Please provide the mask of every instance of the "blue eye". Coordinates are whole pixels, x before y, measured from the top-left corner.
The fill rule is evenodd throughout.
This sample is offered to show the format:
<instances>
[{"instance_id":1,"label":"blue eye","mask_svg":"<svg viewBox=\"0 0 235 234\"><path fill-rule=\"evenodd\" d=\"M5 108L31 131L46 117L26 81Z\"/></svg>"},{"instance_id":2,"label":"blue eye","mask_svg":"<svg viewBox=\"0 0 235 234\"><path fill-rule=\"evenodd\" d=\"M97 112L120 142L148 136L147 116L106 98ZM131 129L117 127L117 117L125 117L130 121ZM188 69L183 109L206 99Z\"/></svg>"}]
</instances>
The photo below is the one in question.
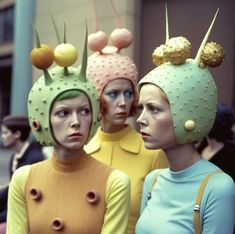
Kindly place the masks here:
<instances>
[{"instance_id":1,"label":"blue eye","mask_svg":"<svg viewBox=\"0 0 235 234\"><path fill-rule=\"evenodd\" d=\"M130 90L124 92L124 96L127 98L132 98L133 94L134 93Z\"/></svg>"},{"instance_id":2,"label":"blue eye","mask_svg":"<svg viewBox=\"0 0 235 234\"><path fill-rule=\"evenodd\" d=\"M106 93L107 96L112 99L116 99L118 95L119 94L115 91L111 91L111 92Z\"/></svg>"}]
</instances>

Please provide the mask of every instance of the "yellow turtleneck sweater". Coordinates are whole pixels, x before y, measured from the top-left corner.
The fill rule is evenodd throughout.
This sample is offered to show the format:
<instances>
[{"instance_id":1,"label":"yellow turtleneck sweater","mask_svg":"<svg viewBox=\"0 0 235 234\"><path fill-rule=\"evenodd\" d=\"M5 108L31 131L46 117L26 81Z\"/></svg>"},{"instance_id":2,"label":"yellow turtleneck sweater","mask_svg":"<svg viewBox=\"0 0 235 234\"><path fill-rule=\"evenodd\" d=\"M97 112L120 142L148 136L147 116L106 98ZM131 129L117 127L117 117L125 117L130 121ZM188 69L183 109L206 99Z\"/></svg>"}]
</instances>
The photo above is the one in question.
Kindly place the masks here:
<instances>
[{"instance_id":1,"label":"yellow turtleneck sweater","mask_svg":"<svg viewBox=\"0 0 235 234\"><path fill-rule=\"evenodd\" d=\"M115 133L105 133L99 128L95 136L91 140L84 148L87 153L92 155L94 158L99 160L104 163L120 170L127 174L130 178L131 182L131 207L130 220L128 226L128 234L132 234L135 233L135 225L139 217L140 213L140 207L143 183L146 175L154 169L168 167L168 162L166 158L165 153L161 150L148 150L144 147L144 143L141 136L136 130L129 126L120 131Z\"/></svg>"},{"instance_id":2,"label":"yellow turtleneck sweater","mask_svg":"<svg viewBox=\"0 0 235 234\"><path fill-rule=\"evenodd\" d=\"M7 234L13 234L40 233L45 234L49 233L84 234L107 234L116 233L125 234L128 222L130 185L128 176L118 170L110 168L87 155L84 155L75 160L68 162L60 162L55 156L40 163L19 168L14 174L11 181L9 191L7 226ZM94 195L98 200L94 203L88 199L88 195Z\"/></svg>"}]
</instances>

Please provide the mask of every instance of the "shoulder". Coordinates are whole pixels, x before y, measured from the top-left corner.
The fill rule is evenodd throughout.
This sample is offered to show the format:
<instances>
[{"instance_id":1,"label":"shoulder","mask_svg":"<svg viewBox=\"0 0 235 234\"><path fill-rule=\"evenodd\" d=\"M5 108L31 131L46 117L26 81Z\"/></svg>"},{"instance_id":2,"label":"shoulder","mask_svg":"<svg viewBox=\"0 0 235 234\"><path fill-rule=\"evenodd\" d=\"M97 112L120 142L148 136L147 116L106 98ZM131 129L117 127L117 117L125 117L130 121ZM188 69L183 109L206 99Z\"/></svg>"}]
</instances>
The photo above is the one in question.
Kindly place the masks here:
<instances>
[{"instance_id":1,"label":"shoulder","mask_svg":"<svg viewBox=\"0 0 235 234\"><path fill-rule=\"evenodd\" d=\"M145 179L145 183L149 184L147 183L152 183L152 182L155 178L161 174L164 174L167 169L156 169L152 171L148 174L147 175Z\"/></svg>"},{"instance_id":2,"label":"shoulder","mask_svg":"<svg viewBox=\"0 0 235 234\"><path fill-rule=\"evenodd\" d=\"M97 133L101 130L100 129L99 127L96 133L91 139L84 147L84 149L87 154L91 154L95 152L100 149L101 144L101 140L98 136L99 134Z\"/></svg>"},{"instance_id":3,"label":"shoulder","mask_svg":"<svg viewBox=\"0 0 235 234\"><path fill-rule=\"evenodd\" d=\"M10 187L19 186L25 183L30 172L31 166L32 165L26 165L24 166L23 166L17 169L16 170L13 174L12 179L11 177Z\"/></svg>"},{"instance_id":4,"label":"shoulder","mask_svg":"<svg viewBox=\"0 0 235 234\"><path fill-rule=\"evenodd\" d=\"M234 196L235 194L235 185L233 179L227 174L223 172L213 175L210 179L209 178L207 189L212 193L218 197L229 195L229 194Z\"/></svg>"},{"instance_id":5,"label":"shoulder","mask_svg":"<svg viewBox=\"0 0 235 234\"><path fill-rule=\"evenodd\" d=\"M12 178L16 177L20 177L24 175L25 174L29 173L30 169L31 169L31 165L25 165L17 169L16 170L13 174L13 177Z\"/></svg>"},{"instance_id":6,"label":"shoulder","mask_svg":"<svg viewBox=\"0 0 235 234\"><path fill-rule=\"evenodd\" d=\"M111 173L108 179L108 184L112 187L129 187L130 185L130 179L128 175L121 171L117 169L114 169Z\"/></svg>"}]
</instances>

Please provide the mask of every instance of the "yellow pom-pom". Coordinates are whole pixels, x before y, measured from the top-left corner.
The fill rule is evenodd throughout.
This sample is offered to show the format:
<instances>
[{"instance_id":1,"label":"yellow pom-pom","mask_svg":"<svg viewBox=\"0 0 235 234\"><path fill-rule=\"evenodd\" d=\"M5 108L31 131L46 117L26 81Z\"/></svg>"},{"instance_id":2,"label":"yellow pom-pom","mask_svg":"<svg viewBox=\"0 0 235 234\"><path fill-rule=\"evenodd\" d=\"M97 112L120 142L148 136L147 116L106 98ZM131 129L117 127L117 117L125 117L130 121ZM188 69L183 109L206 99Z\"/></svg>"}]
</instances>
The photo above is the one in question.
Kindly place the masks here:
<instances>
[{"instance_id":1,"label":"yellow pom-pom","mask_svg":"<svg viewBox=\"0 0 235 234\"><path fill-rule=\"evenodd\" d=\"M165 60L171 62L171 63L176 65L184 63L186 60L186 59L190 57L191 49L191 44L185 37L179 36L181 37L175 37L168 40L165 45L163 49L164 53Z\"/></svg>"},{"instance_id":2,"label":"yellow pom-pom","mask_svg":"<svg viewBox=\"0 0 235 234\"><path fill-rule=\"evenodd\" d=\"M202 51L201 56L201 60L203 64L210 67L214 67L218 66L224 61L225 55L224 49L218 44L214 42L209 42L211 43L207 43Z\"/></svg>"},{"instance_id":3,"label":"yellow pom-pom","mask_svg":"<svg viewBox=\"0 0 235 234\"><path fill-rule=\"evenodd\" d=\"M56 47L54 51L55 59L56 64L57 64L62 67L68 67L75 63L76 60L78 55L77 53L77 49L72 45L68 43L62 43Z\"/></svg>"},{"instance_id":4,"label":"yellow pom-pom","mask_svg":"<svg viewBox=\"0 0 235 234\"><path fill-rule=\"evenodd\" d=\"M165 60L163 51L164 45L161 45L155 49L152 55L153 63L157 66L158 66L166 62Z\"/></svg>"}]
</instances>

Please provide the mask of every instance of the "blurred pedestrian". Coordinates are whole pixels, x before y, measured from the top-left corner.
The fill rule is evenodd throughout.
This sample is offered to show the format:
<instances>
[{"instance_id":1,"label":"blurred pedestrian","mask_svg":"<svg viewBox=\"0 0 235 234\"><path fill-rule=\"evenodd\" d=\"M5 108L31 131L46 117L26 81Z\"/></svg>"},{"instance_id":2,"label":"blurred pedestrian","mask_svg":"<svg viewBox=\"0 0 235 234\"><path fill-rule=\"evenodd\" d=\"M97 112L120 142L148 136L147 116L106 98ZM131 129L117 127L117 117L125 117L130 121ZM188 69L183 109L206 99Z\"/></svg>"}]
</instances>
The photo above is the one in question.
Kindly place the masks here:
<instances>
[{"instance_id":1,"label":"blurred pedestrian","mask_svg":"<svg viewBox=\"0 0 235 234\"><path fill-rule=\"evenodd\" d=\"M213 163L219 167L225 172L229 174L235 182L235 145L232 144L233 136L232 126L233 126L235 122L235 118L233 112L229 107L224 104L219 104L217 107L216 118L213 126L207 137L203 139L197 149L200 154L206 159Z\"/></svg>"},{"instance_id":2,"label":"blurred pedestrian","mask_svg":"<svg viewBox=\"0 0 235 234\"><path fill-rule=\"evenodd\" d=\"M44 160L44 157L41 150L40 146L35 142L30 142L29 137L31 130L29 123L28 117L21 115L8 115L3 118L1 125L1 135L2 141L4 146L12 149L14 152L10 159L9 168L9 178L11 178L16 169L22 166L32 164ZM0 223L6 223L7 211L8 187L7 184L6 186L2 187L0 191Z\"/></svg>"}]
</instances>

